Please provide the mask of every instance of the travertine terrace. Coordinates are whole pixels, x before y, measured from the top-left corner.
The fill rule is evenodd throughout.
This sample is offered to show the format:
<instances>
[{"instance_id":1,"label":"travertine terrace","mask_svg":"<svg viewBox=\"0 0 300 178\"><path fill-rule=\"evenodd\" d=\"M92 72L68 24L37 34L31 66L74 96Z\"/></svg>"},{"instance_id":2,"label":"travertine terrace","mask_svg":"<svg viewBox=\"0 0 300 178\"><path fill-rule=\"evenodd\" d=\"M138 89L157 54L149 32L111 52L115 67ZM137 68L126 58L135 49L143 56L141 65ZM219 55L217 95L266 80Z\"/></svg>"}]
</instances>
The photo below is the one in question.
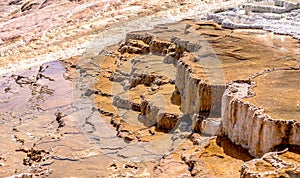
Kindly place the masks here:
<instances>
[{"instance_id":1,"label":"travertine terrace","mask_svg":"<svg viewBox=\"0 0 300 178\"><path fill-rule=\"evenodd\" d=\"M299 112L297 97L299 93L298 75L299 71L297 56L299 52L299 45L298 41L288 36L275 35L270 32L259 30L229 30L221 28L217 23L184 21L179 23L157 26L154 30L128 33L124 41L117 47L111 47L112 51L104 53L101 67L105 72L98 76L98 81L95 85L95 100L101 113L112 118L112 124L117 127L117 135L128 141L147 142L160 136L159 132L184 133L191 130L207 135L214 135L227 136L232 142L249 150L250 154L257 157L283 146L299 148ZM282 98L281 92L285 92L286 96ZM283 50L282 45L290 45ZM285 111L288 104L289 112ZM106 80L106 84L102 83ZM107 104L103 104L105 100Z\"/></svg>"},{"instance_id":2,"label":"travertine terrace","mask_svg":"<svg viewBox=\"0 0 300 178\"><path fill-rule=\"evenodd\" d=\"M120 54L116 72L112 72L110 80L123 86L124 91L118 91L119 87L112 86L112 92L116 91L121 93L127 90L123 95L114 94L113 105L125 109L130 109L139 112L155 123L157 122L159 128L171 130L179 120L186 116L190 118L196 131L204 132L205 128L203 124L214 118L213 122L218 123L218 117L222 119L220 129L213 134L223 134L227 136L235 143L239 144L248 149L253 156L258 156L273 150L275 146L282 144L299 145L299 120L297 100L299 95L298 75L299 71L297 56L299 52L299 42L287 36L273 35L269 32L257 30L237 30L233 31L224 29L213 23L185 21L180 23L157 27L154 31L140 32L135 32L128 34L124 42L119 47ZM162 91L165 101L164 106L157 106L162 104L151 100L149 96L153 98ZM291 93L282 98L280 92L287 92L286 88ZM292 44L284 50L280 50L284 40L284 45ZM218 63L207 63L217 59L219 66L212 66ZM174 90L169 86L173 85ZM280 80L282 76L285 80ZM177 36L173 37L175 32ZM127 98L122 96L126 94Z\"/></svg>"},{"instance_id":3,"label":"travertine terrace","mask_svg":"<svg viewBox=\"0 0 300 178\"><path fill-rule=\"evenodd\" d=\"M0 23L6 31L1 31L1 66L8 69L0 79L0 125L2 146L0 150L0 176L27 177L178 177L300 177L300 171L300 75L299 58L300 54L299 31L299 1L262 1L231 7L226 5L235 3L240 4L244 1L225 3L209 7L210 1L198 3L185 1L168 2L158 1L145 2L137 1L58 1L22 1L14 0L6 3L17 10L5 10ZM10 64L26 61L31 68L10 73ZM44 14L34 24L32 20L40 13ZM204 13L209 12L208 17L211 21L198 19L205 17ZM23 16L31 19L29 23L22 22ZM195 16L191 16L198 8L203 10ZM52 23L52 27L46 30L46 23ZM51 16L51 10L55 10L57 16ZM66 21L66 25L61 25L61 21Z\"/></svg>"}]
</instances>

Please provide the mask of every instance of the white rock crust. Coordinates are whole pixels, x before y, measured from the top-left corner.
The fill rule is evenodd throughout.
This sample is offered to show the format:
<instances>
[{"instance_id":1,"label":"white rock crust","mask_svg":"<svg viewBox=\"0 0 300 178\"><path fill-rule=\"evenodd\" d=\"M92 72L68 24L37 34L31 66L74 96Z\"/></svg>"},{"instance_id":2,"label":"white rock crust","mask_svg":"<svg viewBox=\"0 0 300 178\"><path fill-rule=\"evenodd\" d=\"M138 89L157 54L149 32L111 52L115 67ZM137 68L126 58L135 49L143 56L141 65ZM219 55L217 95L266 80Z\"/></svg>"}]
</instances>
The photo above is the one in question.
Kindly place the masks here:
<instances>
[{"instance_id":1,"label":"white rock crust","mask_svg":"<svg viewBox=\"0 0 300 178\"><path fill-rule=\"evenodd\" d=\"M222 134L227 136L233 142L249 150L249 153L254 156L259 157L268 152L272 151L274 147L281 144L300 145L300 123L294 120L277 120L264 113L264 109L256 107L248 102L243 100L244 97L249 97L251 89L251 84L243 83L232 83L229 87L224 94L222 101Z\"/></svg>"},{"instance_id":2,"label":"white rock crust","mask_svg":"<svg viewBox=\"0 0 300 178\"><path fill-rule=\"evenodd\" d=\"M218 13L214 14L209 14L207 19L210 19L217 23L221 24L222 27L232 29L263 29L268 31L272 31L277 34L291 35L296 39L300 39L299 26L300 28L299 22L300 14L299 16L300 8L300 1L293 3L289 1L275 0L275 6L269 5L264 5L257 3L252 3L244 5L244 9L236 9Z\"/></svg>"}]
</instances>

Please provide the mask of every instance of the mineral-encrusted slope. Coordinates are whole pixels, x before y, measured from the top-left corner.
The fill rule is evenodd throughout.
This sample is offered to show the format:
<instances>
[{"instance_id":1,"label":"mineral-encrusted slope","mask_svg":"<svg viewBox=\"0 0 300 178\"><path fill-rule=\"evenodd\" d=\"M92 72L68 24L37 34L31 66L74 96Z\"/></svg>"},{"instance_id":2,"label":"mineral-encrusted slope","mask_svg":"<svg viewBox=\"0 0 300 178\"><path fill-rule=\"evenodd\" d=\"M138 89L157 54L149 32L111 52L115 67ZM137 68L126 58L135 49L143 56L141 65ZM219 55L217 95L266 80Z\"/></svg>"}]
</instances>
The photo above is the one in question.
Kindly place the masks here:
<instances>
[{"instance_id":1,"label":"mineral-encrusted slope","mask_svg":"<svg viewBox=\"0 0 300 178\"><path fill-rule=\"evenodd\" d=\"M252 68L253 74L246 80L234 80L239 78L239 74L231 74L229 69L222 69L222 65L217 66L218 63L210 62L215 60L219 61L207 40L211 42L218 38L222 38L228 36L228 32L224 30L217 25L212 23L202 23L194 24L188 21L188 24L172 24L169 26L159 26L155 30L146 32L135 32L128 34L124 43L119 49L121 53L135 53L146 54L146 58L140 60L136 56L133 66L143 60L150 61L156 57L150 55L157 54L163 56L163 62L168 63L172 63L176 66L174 91L167 96L167 102L165 107L159 107L159 104L152 101L148 97L142 98L141 103L135 105L140 107L141 115L146 117L153 123L157 122L159 128L171 130L182 117L189 117L192 121L192 130L206 134L213 135L219 134L227 136L233 142L249 150L250 154L257 157L273 150L278 145L299 145L299 122L295 119L281 119L268 115L263 107L254 104L244 99L254 97L253 88L255 85L254 78L258 77L277 70L299 70L292 67L267 69L261 72ZM130 72L130 83L134 80L136 84L129 86L134 87L141 84L151 85L155 83L163 87L168 83L160 83L154 82L159 73L157 73L153 76L151 81L148 79L152 72L138 75L139 67L132 67L134 73ZM235 53L239 53L243 54L243 48L239 48L235 51L230 52L218 52L223 57L227 57L232 58L236 57ZM243 58L237 57L240 61L241 65L247 65L248 60L257 60L249 54ZM180 112L166 112L168 107L171 103L180 106ZM217 70L223 71L224 75L230 76L231 80L225 79L230 83L225 87L225 81L220 80L222 77ZM206 39L202 38L197 30L201 33L210 36ZM159 67L155 65L155 70L159 71ZM205 28L215 30L208 32ZM280 66L280 61L275 64ZM177 34L176 38L171 35ZM222 118L222 125L219 124ZM140 79L132 80L137 77ZM263 64L267 67L269 64ZM270 51L275 49L269 48Z\"/></svg>"},{"instance_id":2,"label":"mineral-encrusted slope","mask_svg":"<svg viewBox=\"0 0 300 178\"><path fill-rule=\"evenodd\" d=\"M175 83L179 93L181 97L181 109L184 114L199 114L199 112L204 112L210 113L214 115L219 115L221 110L221 100L225 87L222 85L212 85L203 79L194 77L193 75L194 69L189 65L196 65L201 66L196 63L191 63L190 61L180 60L177 65L177 70ZM204 69L199 69L202 70Z\"/></svg>"},{"instance_id":3,"label":"mineral-encrusted slope","mask_svg":"<svg viewBox=\"0 0 300 178\"><path fill-rule=\"evenodd\" d=\"M283 144L299 145L300 141L299 139L300 123L295 120L279 120L272 117L265 113L264 109L254 105L242 99L242 98L251 96L248 94L251 93L251 84L243 83L232 83L226 91L223 97L222 104L222 134L227 135L230 140L239 145L240 145L249 150L250 154L258 157L263 155L263 154L273 150L275 146Z\"/></svg>"},{"instance_id":4,"label":"mineral-encrusted slope","mask_svg":"<svg viewBox=\"0 0 300 178\"><path fill-rule=\"evenodd\" d=\"M227 135L234 143L241 145L249 150L250 153L255 156L261 156L266 153L275 149L276 146L281 145L300 145L299 134L300 126L299 117L283 118L277 118L268 114L264 108L255 105L247 100L247 98L255 97L253 91L255 87L255 83L253 79L262 75L267 75L265 74L280 71L280 70L273 69L275 70L266 70L253 76L251 81L239 81L242 83L235 82L231 83L223 96L222 105L222 126L223 134ZM282 68L283 72L294 70L299 73L299 68ZM286 80L293 80L292 77Z\"/></svg>"}]
</instances>

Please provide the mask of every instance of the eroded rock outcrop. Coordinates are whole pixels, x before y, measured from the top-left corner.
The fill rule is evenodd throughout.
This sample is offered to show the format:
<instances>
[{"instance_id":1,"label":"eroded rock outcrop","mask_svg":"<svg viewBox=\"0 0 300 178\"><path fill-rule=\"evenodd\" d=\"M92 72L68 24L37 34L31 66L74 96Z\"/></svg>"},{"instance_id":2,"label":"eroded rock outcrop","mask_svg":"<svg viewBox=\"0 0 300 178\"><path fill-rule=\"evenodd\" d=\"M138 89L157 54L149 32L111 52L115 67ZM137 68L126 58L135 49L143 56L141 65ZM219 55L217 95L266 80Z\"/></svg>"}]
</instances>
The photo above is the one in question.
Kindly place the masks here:
<instances>
[{"instance_id":1,"label":"eroded rock outcrop","mask_svg":"<svg viewBox=\"0 0 300 178\"><path fill-rule=\"evenodd\" d=\"M260 45L247 36L253 32L251 31L233 33L231 30L226 30L213 23L201 22L195 23L187 22L165 26L158 26L155 30L144 32L135 32L128 34L125 41L119 48L119 62L117 62L116 70L111 73L110 80L122 84L124 92L109 94L114 98L113 105L120 108L133 110L140 113L138 119L148 125L155 125L161 129L171 130L179 126L184 117L191 122L189 127L195 131L210 135L218 134L227 136L231 141L248 149L253 156L260 156L265 153L273 150L275 146L285 144L299 145L298 135L299 131L297 119L293 118L281 120L277 117L271 116L262 107L267 105L247 100L247 98L255 98L254 95L261 90L259 88L264 84L255 82L260 76L279 71L297 71L298 67L289 67L298 63L294 60L289 60L285 63L274 59L278 55L284 55L285 51L279 51L266 44L265 50L253 52ZM245 69L238 73L233 71L235 67ZM260 64L258 68L251 68L253 62ZM274 58L265 58L263 54L271 54ZM260 33L268 35L268 31ZM295 93L298 85L294 85ZM176 38L172 36L179 33ZM137 51L127 50L132 48ZM172 62L168 62L169 56ZM225 89L225 82L228 84ZM288 58L293 58L293 54ZM237 64L235 59L239 60Z\"/></svg>"},{"instance_id":2,"label":"eroded rock outcrop","mask_svg":"<svg viewBox=\"0 0 300 178\"><path fill-rule=\"evenodd\" d=\"M176 126L181 119L183 114L190 114L191 110L183 111L186 109L180 104L190 100L184 98L184 102L180 102L184 92L180 92L182 85L185 85L184 81L178 85L174 83L181 74L177 72L180 61L185 52L193 52L198 51L201 46L195 33L190 30L191 25L182 23L158 26L154 30L145 32L135 32L127 34L125 42L119 46L118 50L120 53L122 60L126 58L126 60L119 63L116 69L112 74L110 78L112 82L120 82L126 92L122 94L115 94L113 104L117 107L125 109L132 109L141 113L140 120L150 119L147 123L157 124L158 128L162 129L171 130ZM200 88L196 95L201 95L202 90L206 92L205 97L196 97L198 103L204 104L200 100L210 100L211 91L209 86ZM200 110L204 112L210 112L211 101L204 106L199 106L192 114L199 114ZM176 88L181 87L177 92L177 100L174 91L176 85ZM185 86L190 86L188 81ZM128 59L125 55L130 56ZM181 70L189 70L185 68ZM220 110L220 106L216 110ZM142 87L143 84L147 87Z\"/></svg>"},{"instance_id":3,"label":"eroded rock outcrop","mask_svg":"<svg viewBox=\"0 0 300 178\"><path fill-rule=\"evenodd\" d=\"M223 84L217 85L212 85L206 80L202 78L197 77L197 72L203 71L203 67L201 70L201 64L196 62L192 62L193 58L192 56L188 56L182 58L178 63L177 67L176 80L175 79L176 86L181 97L181 109L184 114L199 114L199 112L208 113L210 112L211 114L216 116L220 115L221 107L221 101L220 99L224 92L225 88Z\"/></svg>"},{"instance_id":4,"label":"eroded rock outcrop","mask_svg":"<svg viewBox=\"0 0 300 178\"><path fill-rule=\"evenodd\" d=\"M254 105L247 101L243 100L244 97L251 97L252 91L251 93L252 87L250 83L232 83L229 87L225 93L223 97L222 124L222 130L223 134L227 135L234 143L241 145L245 148L247 148L252 155L257 156L261 156L266 153L274 149L275 146L282 144L286 144L299 145L299 138L298 138L300 127L300 123L295 120L288 120L272 118L272 117L265 113L265 110Z\"/></svg>"}]
</instances>

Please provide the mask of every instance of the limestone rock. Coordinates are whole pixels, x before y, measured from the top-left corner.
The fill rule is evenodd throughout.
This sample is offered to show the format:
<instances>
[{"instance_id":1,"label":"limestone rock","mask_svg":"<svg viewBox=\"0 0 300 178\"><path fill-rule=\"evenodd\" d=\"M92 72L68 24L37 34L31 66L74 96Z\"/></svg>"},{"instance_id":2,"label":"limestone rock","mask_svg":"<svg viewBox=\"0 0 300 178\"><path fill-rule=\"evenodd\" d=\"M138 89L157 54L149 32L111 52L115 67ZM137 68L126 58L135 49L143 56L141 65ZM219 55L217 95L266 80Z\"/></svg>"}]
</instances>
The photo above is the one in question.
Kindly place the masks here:
<instances>
[{"instance_id":1,"label":"limestone rock","mask_svg":"<svg viewBox=\"0 0 300 178\"><path fill-rule=\"evenodd\" d=\"M178 63L175 83L177 87L181 97L181 109L184 114L192 114L190 115L196 114L200 112L207 112L212 114L216 116L220 115L221 107L221 99L220 99L223 94L225 88L221 85L211 85L203 79L194 77L193 73L195 69L192 67L200 65L196 62L192 62L190 56L189 57L181 59Z\"/></svg>"},{"instance_id":2,"label":"limestone rock","mask_svg":"<svg viewBox=\"0 0 300 178\"><path fill-rule=\"evenodd\" d=\"M274 147L278 145L283 144L299 145L299 139L297 135L299 135L300 127L300 123L295 120L281 120L273 118L267 114L266 114L264 109L256 106L248 102L243 100L242 98L251 96L251 84L247 83L233 83L229 86L230 90L226 90L222 101L223 105L222 112L222 133L228 136L230 140L237 144L241 145L245 148L249 149L250 154L256 156L261 156L266 153L274 149Z\"/></svg>"}]
</instances>

